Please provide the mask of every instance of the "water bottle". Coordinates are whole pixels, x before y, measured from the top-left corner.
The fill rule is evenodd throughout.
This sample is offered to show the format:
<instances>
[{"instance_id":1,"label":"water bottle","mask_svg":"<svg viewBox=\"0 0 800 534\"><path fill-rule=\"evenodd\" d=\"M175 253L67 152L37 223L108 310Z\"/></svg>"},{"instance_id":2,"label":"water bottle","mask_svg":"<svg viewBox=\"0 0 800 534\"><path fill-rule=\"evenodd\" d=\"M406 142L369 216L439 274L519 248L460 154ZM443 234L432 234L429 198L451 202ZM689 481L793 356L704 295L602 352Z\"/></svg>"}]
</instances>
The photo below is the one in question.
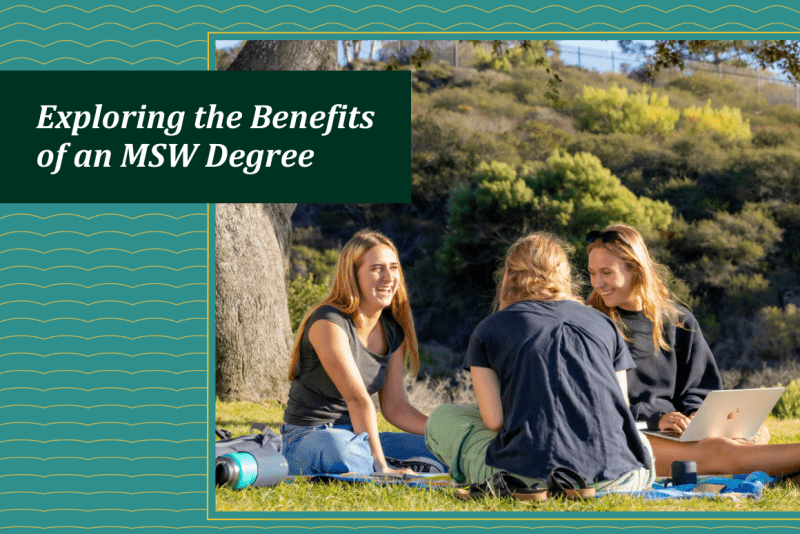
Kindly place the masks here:
<instances>
[{"instance_id":1,"label":"water bottle","mask_svg":"<svg viewBox=\"0 0 800 534\"><path fill-rule=\"evenodd\" d=\"M216 486L230 485L233 489L242 489L249 486L258 487L277 485L288 476L288 464L285 458L278 452L270 448L253 449L248 452L237 452L225 454L216 458L215 476Z\"/></svg>"}]
</instances>

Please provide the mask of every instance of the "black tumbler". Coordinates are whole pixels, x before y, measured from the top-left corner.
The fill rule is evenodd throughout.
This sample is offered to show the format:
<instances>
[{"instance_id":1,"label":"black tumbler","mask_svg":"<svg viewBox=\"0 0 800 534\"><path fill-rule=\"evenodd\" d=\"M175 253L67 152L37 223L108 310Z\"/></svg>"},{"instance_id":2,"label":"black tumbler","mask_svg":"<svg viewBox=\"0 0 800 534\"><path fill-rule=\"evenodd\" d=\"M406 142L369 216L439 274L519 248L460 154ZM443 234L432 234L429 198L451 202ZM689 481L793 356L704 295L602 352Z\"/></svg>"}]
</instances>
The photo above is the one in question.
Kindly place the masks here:
<instances>
[{"instance_id":1,"label":"black tumbler","mask_svg":"<svg viewBox=\"0 0 800 534\"><path fill-rule=\"evenodd\" d=\"M671 466L672 482L673 486L677 486L690 484L695 485L697 484L697 467L695 461L674 461Z\"/></svg>"}]
</instances>

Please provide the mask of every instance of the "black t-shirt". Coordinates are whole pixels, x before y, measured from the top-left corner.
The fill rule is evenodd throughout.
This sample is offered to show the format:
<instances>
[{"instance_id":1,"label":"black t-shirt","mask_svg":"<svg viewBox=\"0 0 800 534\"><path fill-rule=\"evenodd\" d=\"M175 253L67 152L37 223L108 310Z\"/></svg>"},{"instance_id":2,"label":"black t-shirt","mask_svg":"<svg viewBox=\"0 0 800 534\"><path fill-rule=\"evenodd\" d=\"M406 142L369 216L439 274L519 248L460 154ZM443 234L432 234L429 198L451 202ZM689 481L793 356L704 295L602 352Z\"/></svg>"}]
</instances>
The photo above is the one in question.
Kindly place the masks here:
<instances>
[{"instance_id":1,"label":"black t-shirt","mask_svg":"<svg viewBox=\"0 0 800 534\"><path fill-rule=\"evenodd\" d=\"M296 376L291 384L284 419L286 423L303 426L315 426L331 422L338 425L352 424L345 401L323 367L309 339L308 331L317 320L328 320L341 327L348 336L351 351L369 395L376 393L383 387L385 379L385 369L393 353L401 346L404 339L404 333L391 314L389 309L384 310L381 319L386 338L388 350L387 354L379 355L367 349L359 339L353 320L333 306L325 305L317 309L309 318L301 339L300 354Z\"/></svg>"},{"instance_id":2,"label":"black t-shirt","mask_svg":"<svg viewBox=\"0 0 800 534\"><path fill-rule=\"evenodd\" d=\"M714 357L703 336L696 318L686 309L680 308L679 320L683 326L665 325L664 338L671 349L655 351L652 337L653 323L641 311L633 312L617 308L620 318L626 329L626 336L630 338L628 345L637 367L628 371L628 390L631 409L637 421L645 421L650 429L656 430L662 414L676 411L688 415L696 411L710 391L722 389L723 385Z\"/></svg>"},{"instance_id":3,"label":"black t-shirt","mask_svg":"<svg viewBox=\"0 0 800 534\"><path fill-rule=\"evenodd\" d=\"M499 376L504 424L488 448L485 461L488 465L533 478L545 479L555 467L569 467L589 481L613 480L632 470L650 466L649 456L643 446L614 371L630 369L634 364L618 330L607 316L577 302L565 300L552 302L525 301L514 304L484 319L472 334L463 368L484 367L493 369Z\"/></svg>"}]
</instances>

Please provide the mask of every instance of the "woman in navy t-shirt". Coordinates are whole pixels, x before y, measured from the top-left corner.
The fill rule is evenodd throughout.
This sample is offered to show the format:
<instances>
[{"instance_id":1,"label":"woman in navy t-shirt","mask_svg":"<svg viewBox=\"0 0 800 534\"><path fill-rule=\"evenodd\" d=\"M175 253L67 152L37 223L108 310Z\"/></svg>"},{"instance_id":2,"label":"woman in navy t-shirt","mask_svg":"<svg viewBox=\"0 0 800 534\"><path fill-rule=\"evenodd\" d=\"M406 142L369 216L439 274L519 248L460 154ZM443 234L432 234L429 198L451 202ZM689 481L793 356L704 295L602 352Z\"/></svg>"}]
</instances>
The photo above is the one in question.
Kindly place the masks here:
<instances>
[{"instance_id":1,"label":"woman in navy t-shirt","mask_svg":"<svg viewBox=\"0 0 800 534\"><path fill-rule=\"evenodd\" d=\"M451 476L458 482L479 483L492 477L499 470L506 470L529 484L546 479L554 468L569 468L600 489L640 490L649 487L654 477L646 441L637 430L619 382L633 363L622 338L610 319L586 306L575 296L568 257L554 237L538 232L518 241L509 249L496 299L498 311L481 322L472 334L463 367L470 369L479 406L439 406L431 415L426 426L426 442L430 450L450 467Z\"/></svg>"}]
</instances>

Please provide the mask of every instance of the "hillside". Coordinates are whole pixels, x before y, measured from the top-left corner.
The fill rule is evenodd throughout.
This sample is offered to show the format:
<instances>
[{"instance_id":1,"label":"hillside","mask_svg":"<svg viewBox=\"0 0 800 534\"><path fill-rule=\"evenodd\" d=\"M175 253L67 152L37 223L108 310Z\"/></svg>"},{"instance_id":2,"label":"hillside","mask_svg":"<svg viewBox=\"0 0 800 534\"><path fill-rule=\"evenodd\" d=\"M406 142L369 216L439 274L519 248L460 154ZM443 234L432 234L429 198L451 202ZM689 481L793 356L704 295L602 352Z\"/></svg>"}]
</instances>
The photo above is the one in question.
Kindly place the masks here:
<instances>
[{"instance_id":1,"label":"hillside","mask_svg":"<svg viewBox=\"0 0 800 534\"><path fill-rule=\"evenodd\" d=\"M368 226L386 233L400 249L427 373L445 375L458 366L473 326L489 313L494 286L493 274L506 247L523 233L541 229L556 233L574 244L574 267L585 273L585 233L615 221L634 224L646 235L651 252L673 272L672 290L695 313L724 373L726 387L754 387L788 381L800 375L797 357L800 341L800 206L800 110L779 101L793 101L794 89L746 76L668 72L651 81L637 74L600 74L552 63L562 82L557 86L562 105L547 97L553 77L522 52L502 61L477 53L469 67L456 68L441 62L413 69L411 93L411 205L299 205L294 216L293 275L300 312L312 301L336 257L336 250L357 230ZM379 62L357 68L384 68Z\"/></svg>"}]
</instances>

